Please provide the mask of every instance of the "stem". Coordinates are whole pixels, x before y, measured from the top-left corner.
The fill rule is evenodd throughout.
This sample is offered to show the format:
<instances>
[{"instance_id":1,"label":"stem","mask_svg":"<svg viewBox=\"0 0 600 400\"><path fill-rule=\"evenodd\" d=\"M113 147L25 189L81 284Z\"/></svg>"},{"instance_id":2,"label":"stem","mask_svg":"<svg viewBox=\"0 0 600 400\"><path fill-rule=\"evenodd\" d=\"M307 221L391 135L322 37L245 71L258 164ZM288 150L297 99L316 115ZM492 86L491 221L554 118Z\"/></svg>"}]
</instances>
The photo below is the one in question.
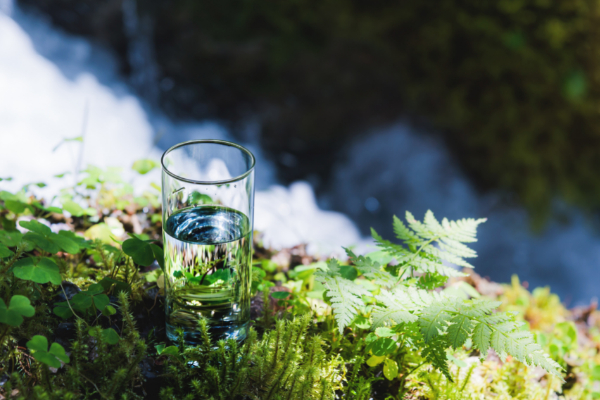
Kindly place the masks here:
<instances>
[{"instance_id":1,"label":"stem","mask_svg":"<svg viewBox=\"0 0 600 400\"><path fill-rule=\"evenodd\" d=\"M15 254L9 261L9 262L4 265L0 270L0 274L2 277L9 268L16 262L19 257L23 252L23 250L22 248L18 248L16 253Z\"/></svg>"},{"instance_id":2,"label":"stem","mask_svg":"<svg viewBox=\"0 0 600 400\"><path fill-rule=\"evenodd\" d=\"M86 380L93 385L99 395L103 398L108 400L109 398L102 393L94 382L81 373L76 369L66 364L64 365L67 367L73 369L77 372L77 374Z\"/></svg>"},{"instance_id":3,"label":"stem","mask_svg":"<svg viewBox=\"0 0 600 400\"><path fill-rule=\"evenodd\" d=\"M0 348L4 348L3 343L4 340L10 330L10 326L7 325L6 327L0 336ZM0 360L0 364L4 362L6 356L10 355L10 351L7 351L6 355L3 354L0 354L1 356Z\"/></svg>"},{"instance_id":4,"label":"stem","mask_svg":"<svg viewBox=\"0 0 600 400\"><path fill-rule=\"evenodd\" d=\"M71 311L74 315L75 316L79 319L83 320L83 318L79 317L75 312L71 306L67 295L61 281L61 284L60 285L64 295L67 303Z\"/></svg>"},{"instance_id":5,"label":"stem","mask_svg":"<svg viewBox=\"0 0 600 400\"><path fill-rule=\"evenodd\" d=\"M419 368L427 362L424 362L420 364L415 367L406 374L403 378L405 379L407 377Z\"/></svg>"},{"instance_id":6,"label":"stem","mask_svg":"<svg viewBox=\"0 0 600 400\"><path fill-rule=\"evenodd\" d=\"M420 246L420 247L413 255L410 260L406 263L411 269L411 277L414 277L414 269L411 265L411 264L425 247L435 241L439 240L442 236L435 236ZM399 283L406 270L406 268L398 278L396 285Z\"/></svg>"}]
</instances>

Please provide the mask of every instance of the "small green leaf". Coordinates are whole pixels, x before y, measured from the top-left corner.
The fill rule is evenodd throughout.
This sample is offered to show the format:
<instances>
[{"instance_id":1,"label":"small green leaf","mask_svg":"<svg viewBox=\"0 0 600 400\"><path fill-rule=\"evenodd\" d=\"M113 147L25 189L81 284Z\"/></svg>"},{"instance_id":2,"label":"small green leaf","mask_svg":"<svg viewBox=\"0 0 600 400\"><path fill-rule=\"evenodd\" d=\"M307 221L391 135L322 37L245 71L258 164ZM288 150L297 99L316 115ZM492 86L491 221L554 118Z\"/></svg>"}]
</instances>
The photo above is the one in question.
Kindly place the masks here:
<instances>
[{"instance_id":1,"label":"small green leaf","mask_svg":"<svg viewBox=\"0 0 600 400\"><path fill-rule=\"evenodd\" d=\"M357 269L352 266L349 266L345 265L340 267L340 275L344 278L352 281L356 279L358 275Z\"/></svg>"},{"instance_id":2,"label":"small green leaf","mask_svg":"<svg viewBox=\"0 0 600 400\"><path fill-rule=\"evenodd\" d=\"M35 232L44 236L49 234L52 233L51 229L47 226L35 220L30 220L32 221L20 221L19 224L20 226L29 230L30 231Z\"/></svg>"},{"instance_id":3,"label":"small green leaf","mask_svg":"<svg viewBox=\"0 0 600 400\"><path fill-rule=\"evenodd\" d=\"M155 244L151 244L150 246L156 260L162 269L164 270L164 252L162 248Z\"/></svg>"},{"instance_id":4,"label":"small green leaf","mask_svg":"<svg viewBox=\"0 0 600 400\"><path fill-rule=\"evenodd\" d=\"M392 380L398 376L398 365L395 360L389 359L389 358L385 360L383 370L384 375L387 379L391 381Z\"/></svg>"},{"instance_id":5,"label":"small green leaf","mask_svg":"<svg viewBox=\"0 0 600 400\"><path fill-rule=\"evenodd\" d=\"M75 202L71 200L66 200L62 202L63 209L68 212L72 215L76 217L80 217L84 214L84 210L80 205Z\"/></svg>"},{"instance_id":6,"label":"small green leaf","mask_svg":"<svg viewBox=\"0 0 600 400\"><path fill-rule=\"evenodd\" d=\"M53 368L60 368L61 366L60 360L68 364L70 360L62 346L56 342L52 344L48 351L48 342L45 336L37 335L26 343L27 348L32 351L33 358Z\"/></svg>"},{"instance_id":7,"label":"small green leaf","mask_svg":"<svg viewBox=\"0 0 600 400\"><path fill-rule=\"evenodd\" d=\"M78 244L67 236L53 233L49 237L50 240L59 247L65 252L71 254L78 254L80 249Z\"/></svg>"},{"instance_id":8,"label":"small green leaf","mask_svg":"<svg viewBox=\"0 0 600 400\"><path fill-rule=\"evenodd\" d=\"M99 283L94 283L88 287L84 293L85 293L92 296L95 295L99 294L104 292L104 286Z\"/></svg>"},{"instance_id":9,"label":"small green leaf","mask_svg":"<svg viewBox=\"0 0 600 400\"><path fill-rule=\"evenodd\" d=\"M54 314L64 319L67 319L73 316L73 314L67 302L60 302L55 304L53 311Z\"/></svg>"},{"instance_id":10,"label":"small green leaf","mask_svg":"<svg viewBox=\"0 0 600 400\"><path fill-rule=\"evenodd\" d=\"M371 351L373 355L380 356L384 356L390 354L396 350L397 348L396 342L394 340L387 338L381 338L374 341L367 346L366 350Z\"/></svg>"},{"instance_id":11,"label":"small green leaf","mask_svg":"<svg viewBox=\"0 0 600 400\"><path fill-rule=\"evenodd\" d=\"M179 356L179 349L175 346L170 346L165 348L158 354L162 355L166 355Z\"/></svg>"},{"instance_id":12,"label":"small green leaf","mask_svg":"<svg viewBox=\"0 0 600 400\"><path fill-rule=\"evenodd\" d=\"M62 230L58 232L58 236L62 236L66 237L72 241L76 243L80 250L81 249L88 249L92 248L92 243L94 242L85 239L84 237L80 236L75 233L71 231L66 230Z\"/></svg>"},{"instance_id":13,"label":"small green leaf","mask_svg":"<svg viewBox=\"0 0 600 400\"><path fill-rule=\"evenodd\" d=\"M57 245L43 235L36 232L30 231L25 234L23 238L28 241L34 244L41 249L49 253L53 254L57 253L60 249Z\"/></svg>"},{"instance_id":14,"label":"small green leaf","mask_svg":"<svg viewBox=\"0 0 600 400\"><path fill-rule=\"evenodd\" d=\"M357 316L354 322L355 326L361 329L362 329L366 330L371 328L371 324L369 321L369 319L361 315Z\"/></svg>"},{"instance_id":15,"label":"small green leaf","mask_svg":"<svg viewBox=\"0 0 600 400\"><path fill-rule=\"evenodd\" d=\"M131 257L132 257L135 263L144 266L148 266L153 263L155 258L153 250L150 244L137 238L130 238L124 242L122 247L124 252Z\"/></svg>"},{"instance_id":16,"label":"small green leaf","mask_svg":"<svg viewBox=\"0 0 600 400\"><path fill-rule=\"evenodd\" d=\"M384 327L380 327L375 330L375 334L380 337L390 337L394 335L395 334L390 328Z\"/></svg>"},{"instance_id":17,"label":"small green leaf","mask_svg":"<svg viewBox=\"0 0 600 400\"><path fill-rule=\"evenodd\" d=\"M26 344L27 348L31 350L44 352L42 351L48 351L48 342L46 338L46 337L40 335L36 335Z\"/></svg>"},{"instance_id":18,"label":"small green leaf","mask_svg":"<svg viewBox=\"0 0 600 400\"><path fill-rule=\"evenodd\" d=\"M159 345L155 345L155 346L157 353L158 354L159 354L164 350L166 346L163 344L157 344Z\"/></svg>"},{"instance_id":19,"label":"small green leaf","mask_svg":"<svg viewBox=\"0 0 600 400\"><path fill-rule=\"evenodd\" d=\"M158 166L158 163L153 160L149 159L142 159L135 161L132 167L132 169L138 172L139 174L144 175L152 170Z\"/></svg>"},{"instance_id":20,"label":"small green leaf","mask_svg":"<svg viewBox=\"0 0 600 400\"><path fill-rule=\"evenodd\" d=\"M23 213L28 206L28 204L22 202L17 200L5 200L5 207L10 211L16 214L18 214Z\"/></svg>"},{"instance_id":21,"label":"small green leaf","mask_svg":"<svg viewBox=\"0 0 600 400\"><path fill-rule=\"evenodd\" d=\"M0 245L0 258L5 258L10 256L14 254L12 251L5 246L1 244Z\"/></svg>"},{"instance_id":22,"label":"small green leaf","mask_svg":"<svg viewBox=\"0 0 600 400\"><path fill-rule=\"evenodd\" d=\"M28 257L17 261L14 265L12 270L14 275L18 278L35 282L40 284L50 282L59 286L62 280L59 269L55 262L50 258L45 257L43 258Z\"/></svg>"},{"instance_id":23,"label":"small green leaf","mask_svg":"<svg viewBox=\"0 0 600 400\"><path fill-rule=\"evenodd\" d=\"M386 357L384 356L376 356L372 355L367 361L367 365L371 366L369 367L374 367L384 361Z\"/></svg>"},{"instance_id":24,"label":"small green leaf","mask_svg":"<svg viewBox=\"0 0 600 400\"><path fill-rule=\"evenodd\" d=\"M116 314L116 310L113 306L107 305L102 311L102 315L107 316L107 317Z\"/></svg>"},{"instance_id":25,"label":"small green leaf","mask_svg":"<svg viewBox=\"0 0 600 400\"><path fill-rule=\"evenodd\" d=\"M17 230L11 231L0 230L0 243L6 245L4 246L12 247L16 247L21 241L23 237L23 234Z\"/></svg>"},{"instance_id":26,"label":"small green leaf","mask_svg":"<svg viewBox=\"0 0 600 400\"><path fill-rule=\"evenodd\" d=\"M110 303L109 297L108 296L104 294L99 294L101 295L97 295L93 296L93 301L95 306L99 311L103 311L106 306Z\"/></svg>"},{"instance_id":27,"label":"small green leaf","mask_svg":"<svg viewBox=\"0 0 600 400\"><path fill-rule=\"evenodd\" d=\"M284 291L279 291L275 292L272 292L271 295L273 298L281 300L288 298L291 293Z\"/></svg>"},{"instance_id":28,"label":"small green leaf","mask_svg":"<svg viewBox=\"0 0 600 400\"><path fill-rule=\"evenodd\" d=\"M23 321L23 317L32 317L35 313L35 309L31 306L30 301L27 297L20 295L14 295L10 300L8 308L2 299L0 299L0 322L14 327L19 326Z\"/></svg>"},{"instance_id":29,"label":"small green leaf","mask_svg":"<svg viewBox=\"0 0 600 400\"><path fill-rule=\"evenodd\" d=\"M92 306L93 300L92 301L92 296L87 295L85 292L79 292L75 296L74 295L70 301L71 306L76 310L83 312L85 311Z\"/></svg>"},{"instance_id":30,"label":"small green leaf","mask_svg":"<svg viewBox=\"0 0 600 400\"><path fill-rule=\"evenodd\" d=\"M130 285L124 282L120 281L108 277L104 277L99 283L103 286L104 290L105 291L110 291L112 287L113 288L114 288L116 294L120 292L131 293L131 289Z\"/></svg>"},{"instance_id":31,"label":"small green leaf","mask_svg":"<svg viewBox=\"0 0 600 400\"><path fill-rule=\"evenodd\" d=\"M100 339L105 342L112 345L117 344L120 339L120 338L118 334L115 330L111 328L106 328L108 329L103 329L100 333ZM94 329L90 329L89 333L93 336L96 336Z\"/></svg>"}]
</instances>

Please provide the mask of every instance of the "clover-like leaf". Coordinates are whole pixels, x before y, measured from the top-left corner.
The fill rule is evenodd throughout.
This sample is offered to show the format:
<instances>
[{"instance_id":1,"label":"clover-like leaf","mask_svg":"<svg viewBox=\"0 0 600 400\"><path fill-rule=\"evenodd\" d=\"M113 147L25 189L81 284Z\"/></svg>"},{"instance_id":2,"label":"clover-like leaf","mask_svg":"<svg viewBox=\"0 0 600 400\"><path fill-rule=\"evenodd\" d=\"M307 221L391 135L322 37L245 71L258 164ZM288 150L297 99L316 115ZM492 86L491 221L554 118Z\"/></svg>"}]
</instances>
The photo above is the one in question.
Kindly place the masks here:
<instances>
[{"instance_id":1,"label":"clover-like leaf","mask_svg":"<svg viewBox=\"0 0 600 400\"><path fill-rule=\"evenodd\" d=\"M60 249L59 247L45 236L41 234L36 232L31 231L24 234L24 239L34 244L41 249L47 252L52 254L56 254Z\"/></svg>"},{"instance_id":2,"label":"clover-like leaf","mask_svg":"<svg viewBox=\"0 0 600 400\"><path fill-rule=\"evenodd\" d=\"M151 244L150 246L154 255L154 256L160 267L164 270L164 252L162 248L155 244Z\"/></svg>"},{"instance_id":3,"label":"clover-like leaf","mask_svg":"<svg viewBox=\"0 0 600 400\"><path fill-rule=\"evenodd\" d=\"M59 286L62 280L59 269L55 262L50 258L45 257L41 258L33 257L27 257L16 262L12 269L14 276L21 279L35 282L40 284L50 282Z\"/></svg>"},{"instance_id":4,"label":"clover-like leaf","mask_svg":"<svg viewBox=\"0 0 600 400\"><path fill-rule=\"evenodd\" d=\"M66 301L64 302L60 302L55 304L53 311L54 314L64 319L67 319L74 315L70 308L68 303Z\"/></svg>"},{"instance_id":5,"label":"clover-like leaf","mask_svg":"<svg viewBox=\"0 0 600 400\"><path fill-rule=\"evenodd\" d=\"M58 235L63 236L68 238L72 241L75 242L80 249L88 249L92 248L92 243L94 242L85 239L84 237L80 236L73 232L66 230L62 230L58 232Z\"/></svg>"},{"instance_id":6,"label":"clover-like leaf","mask_svg":"<svg viewBox=\"0 0 600 400\"><path fill-rule=\"evenodd\" d=\"M34 359L47 365L54 368L60 368L61 366L60 360L69 364L70 360L63 347L57 343L53 343L48 350L48 342L45 336L37 335L25 344L31 352Z\"/></svg>"},{"instance_id":7,"label":"clover-like leaf","mask_svg":"<svg viewBox=\"0 0 600 400\"><path fill-rule=\"evenodd\" d=\"M100 339L104 342L112 345L117 344L120 339L119 335L115 330L111 328L103 329L102 330L98 327L94 327L89 330L89 334L94 337L96 337Z\"/></svg>"},{"instance_id":8,"label":"clover-like leaf","mask_svg":"<svg viewBox=\"0 0 600 400\"><path fill-rule=\"evenodd\" d=\"M0 258L5 258L10 256L14 254L10 249L2 244L0 244Z\"/></svg>"},{"instance_id":9,"label":"clover-like leaf","mask_svg":"<svg viewBox=\"0 0 600 400\"><path fill-rule=\"evenodd\" d=\"M35 220L30 221L21 221L19 225L29 230L24 237L27 240L35 244L43 250L48 252L54 254L62 249L64 251L70 254L76 254L79 252L80 248L76 241L73 240L66 235L57 234L52 232L50 228L44 225Z\"/></svg>"},{"instance_id":10,"label":"clover-like leaf","mask_svg":"<svg viewBox=\"0 0 600 400\"><path fill-rule=\"evenodd\" d=\"M16 200L5 200L5 205L8 210L16 214L19 214L25 211L25 209L29 207L30 206L26 203Z\"/></svg>"},{"instance_id":11,"label":"clover-like leaf","mask_svg":"<svg viewBox=\"0 0 600 400\"><path fill-rule=\"evenodd\" d=\"M155 256L152 248L150 243L144 241L137 238L138 237L134 237L129 239L124 242L122 248L125 253L131 257L132 257L135 263L144 266L149 266L155 260Z\"/></svg>"},{"instance_id":12,"label":"clover-like leaf","mask_svg":"<svg viewBox=\"0 0 600 400\"><path fill-rule=\"evenodd\" d=\"M160 355L166 355L179 356L179 349L175 346L169 346L165 348L163 348L159 351L158 345L157 347L157 351L158 351Z\"/></svg>"},{"instance_id":13,"label":"clover-like leaf","mask_svg":"<svg viewBox=\"0 0 600 400\"><path fill-rule=\"evenodd\" d=\"M2 299L0 299L0 322L14 327L19 326L23 321L23 317L32 317L35 313L35 309L31 306L30 301L27 297L20 295L14 295L10 300L8 308Z\"/></svg>"},{"instance_id":14,"label":"clover-like leaf","mask_svg":"<svg viewBox=\"0 0 600 400\"><path fill-rule=\"evenodd\" d=\"M2 244L8 247L16 247L21 241L23 237L23 234L17 230L11 231L0 230L0 244Z\"/></svg>"},{"instance_id":15,"label":"clover-like leaf","mask_svg":"<svg viewBox=\"0 0 600 400\"><path fill-rule=\"evenodd\" d=\"M19 224L22 227L28 229L28 230L45 236L51 233L52 233L51 229L47 226L35 220L30 220L32 221L20 221Z\"/></svg>"},{"instance_id":16,"label":"clover-like leaf","mask_svg":"<svg viewBox=\"0 0 600 400\"><path fill-rule=\"evenodd\" d=\"M112 315L116 314L116 310L113 306L107 305L102 311L102 315L107 316L107 317Z\"/></svg>"},{"instance_id":17,"label":"clover-like leaf","mask_svg":"<svg viewBox=\"0 0 600 400\"><path fill-rule=\"evenodd\" d=\"M99 282L107 293L114 288L114 295L122 291L128 294L131 293L131 286L125 282L116 280L109 277L105 277Z\"/></svg>"},{"instance_id":18,"label":"clover-like leaf","mask_svg":"<svg viewBox=\"0 0 600 400\"><path fill-rule=\"evenodd\" d=\"M117 333L114 329L110 328L102 330L101 339L107 343L112 345L117 344L120 339L119 335Z\"/></svg>"},{"instance_id":19,"label":"clover-like leaf","mask_svg":"<svg viewBox=\"0 0 600 400\"><path fill-rule=\"evenodd\" d=\"M103 311L105 307L109 305L110 301L108 296L104 294L99 294L101 295L94 295L93 297L93 301L95 306L99 311Z\"/></svg>"},{"instance_id":20,"label":"clover-like leaf","mask_svg":"<svg viewBox=\"0 0 600 400\"><path fill-rule=\"evenodd\" d=\"M54 244L58 245L61 249L67 253L72 254L77 254L80 249L78 244L67 236L52 233L50 239Z\"/></svg>"}]
</instances>

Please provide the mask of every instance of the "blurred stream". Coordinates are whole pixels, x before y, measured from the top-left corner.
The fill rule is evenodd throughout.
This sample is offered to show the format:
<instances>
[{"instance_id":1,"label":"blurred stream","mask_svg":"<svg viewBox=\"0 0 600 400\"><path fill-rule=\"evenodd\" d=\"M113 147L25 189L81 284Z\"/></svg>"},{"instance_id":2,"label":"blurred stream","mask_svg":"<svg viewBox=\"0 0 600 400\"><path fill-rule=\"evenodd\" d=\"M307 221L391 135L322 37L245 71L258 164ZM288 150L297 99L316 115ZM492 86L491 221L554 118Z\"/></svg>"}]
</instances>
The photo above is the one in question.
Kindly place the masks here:
<instances>
[{"instance_id":1,"label":"blurred stream","mask_svg":"<svg viewBox=\"0 0 600 400\"><path fill-rule=\"evenodd\" d=\"M501 193L483 195L477 192L457 167L443 143L402 123L371 132L341 148L331 181L316 200L309 183L299 181L287 188L277 184L274 163L258 148L260 125L249 122L241 140L258 158L256 228L265 232L267 242L279 247L308 242L315 253L340 252L340 247L359 243L364 248L368 231L370 225L383 235L391 236L391 215L402 217L406 209L420 218L428 208L440 218L487 217L489 221L480 228L480 241L474 245L480 256L474 263L478 273L506 283L515 272L532 287L548 285L570 305L586 302L600 294L600 239L594 226L580 211L561 204L555 205L564 219L551 221L540 234L532 233L526 210L510 204ZM73 169L77 151L84 151L84 164L103 166L121 166L127 171L134 160L144 157L158 158L165 149L181 141L200 138L232 139L227 129L212 121L172 121L154 107L152 91L156 84L151 50L145 38L153 28L135 18L135 1L124 1L125 24L131 43L129 57L136 68L130 81L124 81L118 74L115 61L110 54L86 40L62 33L39 16L23 13L9 0L0 0L0 177L13 176L15 180L1 186L14 190L25 182L42 181L52 184L40 194L48 195L59 183L52 175ZM73 144L63 146L55 152L50 151L64 138L79 136L83 131L86 135L83 150ZM143 101L130 87L145 88ZM149 179L158 180L158 170Z\"/></svg>"}]
</instances>

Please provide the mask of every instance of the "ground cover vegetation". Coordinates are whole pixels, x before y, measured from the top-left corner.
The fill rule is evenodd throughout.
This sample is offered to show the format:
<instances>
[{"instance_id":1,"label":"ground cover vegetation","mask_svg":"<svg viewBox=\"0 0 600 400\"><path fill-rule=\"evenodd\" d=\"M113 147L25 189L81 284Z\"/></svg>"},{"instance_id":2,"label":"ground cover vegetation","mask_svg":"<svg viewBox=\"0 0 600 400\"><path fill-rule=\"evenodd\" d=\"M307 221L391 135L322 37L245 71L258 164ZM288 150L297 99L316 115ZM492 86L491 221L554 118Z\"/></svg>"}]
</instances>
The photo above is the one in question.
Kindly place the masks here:
<instances>
[{"instance_id":1,"label":"ground cover vegetation","mask_svg":"<svg viewBox=\"0 0 600 400\"><path fill-rule=\"evenodd\" d=\"M594 304L568 311L547 288L537 288L530 293L515 277L510 285L496 284L476 275L467 259L477 256L466 244L476 241L476 231L483 219L439 220L429 211L421 222L408 212L404 220L393 218L397 241L388 241L373 232L379 250L360 256L347 248L348 260L317 259L307 254L302 246L276 251L264 247L257 233L253 268L252 328L245 342L212 341L204 320L197 324L203 338L201 346L186 346L181 339L170 344L165 338L164 325L160 193L157 184L138 194L121 177L118 170L87 167L73 187L65 188L50 202L31 195L32 184L15 193L0 190L0 398L8 399L338 399L506 399L600 398L600 318ZM141 160L132 167L142 175L157 166L151 160Z\"/></svg>"}]
</instances>

